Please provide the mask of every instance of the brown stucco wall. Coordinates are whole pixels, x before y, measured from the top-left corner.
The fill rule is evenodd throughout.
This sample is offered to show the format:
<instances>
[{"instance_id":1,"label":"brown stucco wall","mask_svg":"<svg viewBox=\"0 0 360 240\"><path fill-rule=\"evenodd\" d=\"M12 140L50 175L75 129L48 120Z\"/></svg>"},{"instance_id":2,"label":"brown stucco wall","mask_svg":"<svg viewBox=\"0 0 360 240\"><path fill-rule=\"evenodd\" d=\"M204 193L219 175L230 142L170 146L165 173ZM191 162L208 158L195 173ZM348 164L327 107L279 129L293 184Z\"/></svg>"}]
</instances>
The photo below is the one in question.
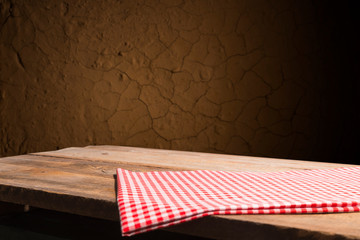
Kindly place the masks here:
<instances>
[{"instance_id":1,"label":"brown stucco wall","mask_svg":"<svg viewBox=\"0 0 360 240\"><path fill-rule=\"evenodd\" d=\"M355 123L350 107L344 104L354 96L353 87L343 82L350 76L344 67L349 60L346 53L338 49L338 44L348 41L336 39L344 24L344 19L333 20L338 6L331 8L326 1L265 1L253 0L239 1L137 0L75 1L1 0L0 77L0 107L1 113L0 156L95 144L109 144L251 155L324 160L338 159L341 151L348 148L351 129L340 115Z\"/></svg>"}]
</instances>

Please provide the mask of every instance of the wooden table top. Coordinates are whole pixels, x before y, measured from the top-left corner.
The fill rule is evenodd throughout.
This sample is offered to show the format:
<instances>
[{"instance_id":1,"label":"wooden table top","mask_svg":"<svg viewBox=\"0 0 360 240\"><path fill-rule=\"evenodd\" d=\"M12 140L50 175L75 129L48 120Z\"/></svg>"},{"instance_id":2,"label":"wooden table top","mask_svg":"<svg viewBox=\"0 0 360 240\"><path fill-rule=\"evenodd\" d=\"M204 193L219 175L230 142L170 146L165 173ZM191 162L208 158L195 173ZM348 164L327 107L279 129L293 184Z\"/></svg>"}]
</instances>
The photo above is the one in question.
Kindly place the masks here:
<instances>
[{"instance_id":1,"label":"wooden table top","mask_svg":"<svg viewBox=\"0 0 360 240\"><path fill-rule=\"evenodd\" d=\"M121 168L134 171L195 170L202 169L232 171L277 171L344 167L352 165L304 161L253 157L167 150L114 146L90 146L82 148L78 147L64 149L56 151L44 152L10 157L0 158L0 201L28 205L41 208L104 219L119 221L116 199L116 169ZM267 239L271 237L279 239L299 238L328 239L334 239L340 236L346 239L360 239L360 213L339 213L335 214L270 215L223 215L207 217L167 228L167 230L205 237L221 239L238 239L241 235L242 239Z\"/></svg>"}]
</instances>

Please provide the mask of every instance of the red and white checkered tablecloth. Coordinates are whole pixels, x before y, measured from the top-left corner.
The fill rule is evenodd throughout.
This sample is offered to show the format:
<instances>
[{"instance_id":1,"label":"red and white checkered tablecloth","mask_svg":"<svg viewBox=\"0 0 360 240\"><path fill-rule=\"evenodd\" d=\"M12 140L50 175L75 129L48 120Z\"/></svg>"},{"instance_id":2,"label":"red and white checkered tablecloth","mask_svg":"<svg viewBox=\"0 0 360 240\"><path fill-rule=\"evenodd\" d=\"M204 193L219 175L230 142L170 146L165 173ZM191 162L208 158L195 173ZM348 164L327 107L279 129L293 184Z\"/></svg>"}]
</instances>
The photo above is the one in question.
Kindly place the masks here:
<instances>
[{"instance_id":1,"label":"red and white checkered tablecloth","mask_svg":"<svg viewBox=\"0 0 360 240\"><path fill-rule=\"evenodd\" d=\"M123 235L127 236L180 223L209 215L224 214L273 214L316 213L360 212L360 167L345 167L345 168L311 170L302 170L279 172L231 172L202 170L196 171L140 172L133 172L122 169L117 169L118 194L117 198Z\"/></svg>"}]
</instances>

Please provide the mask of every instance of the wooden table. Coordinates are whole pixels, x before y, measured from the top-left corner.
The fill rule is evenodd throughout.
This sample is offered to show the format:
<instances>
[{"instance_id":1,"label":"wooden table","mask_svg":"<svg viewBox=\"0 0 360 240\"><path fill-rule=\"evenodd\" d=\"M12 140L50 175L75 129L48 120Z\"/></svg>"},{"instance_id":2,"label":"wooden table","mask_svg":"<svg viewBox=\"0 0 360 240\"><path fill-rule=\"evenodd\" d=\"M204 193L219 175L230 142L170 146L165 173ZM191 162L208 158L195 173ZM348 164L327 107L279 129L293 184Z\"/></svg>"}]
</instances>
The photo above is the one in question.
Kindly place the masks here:
<instances>
[{"instance_id":1,"label":"wooden table","mask_svg":"<svg viewBox=\"0 0 360 240\"><path fill-rule=\"evenodd\" d=\"M103 219L119 221L116 200L115 181L116 167L134 171L193 170L203 169L234 171L279 171L301 169L334 168L352 165L253 157L166 150L113 146L90 146L81 148L68 148L56 151L36 153L18 156L0 158L0 201L20 204L47 209ZM302 238L323 239L360 239L360 213L333 214L274 215L223 215L207 217L168 228L166 230L184 233L198 236L221 239L284 239Z\"/></svg>"}]
</instances>

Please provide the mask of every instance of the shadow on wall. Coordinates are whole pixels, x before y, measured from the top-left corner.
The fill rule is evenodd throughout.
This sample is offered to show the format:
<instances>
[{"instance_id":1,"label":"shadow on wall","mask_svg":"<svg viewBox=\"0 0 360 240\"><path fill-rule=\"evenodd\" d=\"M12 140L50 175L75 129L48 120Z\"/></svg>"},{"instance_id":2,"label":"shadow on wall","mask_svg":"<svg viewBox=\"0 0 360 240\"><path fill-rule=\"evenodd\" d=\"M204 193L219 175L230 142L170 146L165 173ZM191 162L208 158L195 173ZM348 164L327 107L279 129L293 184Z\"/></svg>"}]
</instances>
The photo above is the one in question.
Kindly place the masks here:
<instances>
[{"instance_id":1,"label":"shadow on wall","mask_svg":"<svg viewBox=\"0 0 360 240\"><path fill-rule=\"evenodd\" d=\"M327 1L225 1L129 1L20 1L2 0L1 4L0 77L0 108L1 114L0 155L5 156L66 147L99 144L123 145L302 159L350 162L355 160L355 129L358 123L353 103L358 91L353 80L356 67L356 37L350 35L357 20L347 1L332 7Z\"/></svg>"}]
</instances>

